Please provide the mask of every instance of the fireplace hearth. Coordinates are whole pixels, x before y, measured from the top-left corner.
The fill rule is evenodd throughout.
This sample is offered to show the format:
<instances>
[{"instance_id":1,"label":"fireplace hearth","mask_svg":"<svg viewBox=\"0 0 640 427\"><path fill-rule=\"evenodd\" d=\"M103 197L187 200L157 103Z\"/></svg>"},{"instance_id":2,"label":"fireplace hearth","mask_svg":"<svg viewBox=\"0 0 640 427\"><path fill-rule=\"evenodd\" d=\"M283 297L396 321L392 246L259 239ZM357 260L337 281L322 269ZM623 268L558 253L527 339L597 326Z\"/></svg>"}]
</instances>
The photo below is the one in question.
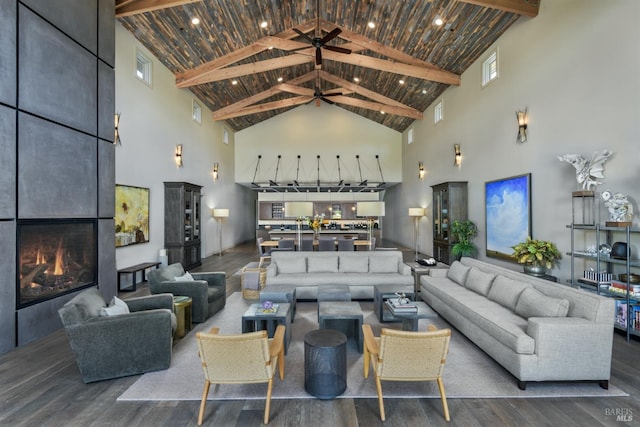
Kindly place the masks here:
<instances>
[{"instance_id":1,"label":"fireplace hearth","mask_svg":"<svg viewBox=\"0 0 640 427\"><path fill-rule=\"evenodd\" d=\"M18 222L18 233L17 238L18 250L17 307L22 308L84 288L96 285L97 248L96 244L97 232L96 220L72 219L70 220L22 220Z\"/></svg>"}]
</instances>

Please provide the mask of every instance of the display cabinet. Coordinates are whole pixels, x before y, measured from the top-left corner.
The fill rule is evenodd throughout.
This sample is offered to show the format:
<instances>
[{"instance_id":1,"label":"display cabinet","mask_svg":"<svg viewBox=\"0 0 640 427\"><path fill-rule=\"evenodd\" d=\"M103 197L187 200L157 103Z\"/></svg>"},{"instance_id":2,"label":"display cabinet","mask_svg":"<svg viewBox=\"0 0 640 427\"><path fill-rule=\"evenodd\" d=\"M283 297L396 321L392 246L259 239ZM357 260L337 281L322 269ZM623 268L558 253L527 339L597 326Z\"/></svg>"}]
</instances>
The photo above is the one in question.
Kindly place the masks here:
<instances>
[{"instance_id":1,"label":"display cabinet","mask_svg":"<svg viewBox=\"0 0 640 427\"><path fill-rule=\"evenodd\" d=\"M184 182L165 182L165 200L164 225L165 244L169 264L178 262L182 264L185 270L201 265L201 186Z\"/></svg>"},{"instance_id":2,"label":"display cabinet","mask_svg":"<svg viewBox=\"0 0 640 427\"><path fill-rule=\"evenodd\" d=\"M454 243L450 237L450 224L456 220L462 221L467 219L468 214L467 189L467 182L447 182L432 186L433 196L433 256L439 261L449 265L453 260L451 254L451 248Z\"/></svg>"},{"instance_id":3,"label":"display cabinet","mask_svg":"<svg viewBox=\"0 0 640 427\"><path fill-rule=\"evenodd\" d=\"M615 327L625 331L628 341L631 335L640 336L640 278L637 274L640 269L640 261L631 250L634 241L640 237L640 229L629 227L613 227L597 225L585 225L571 224L567 226L571 231L571 250L568 254L571 258L571 286L616 299L616 310ZM614 245L625 250L621 252L609 252Z\"/></svg>"}]
</instances>

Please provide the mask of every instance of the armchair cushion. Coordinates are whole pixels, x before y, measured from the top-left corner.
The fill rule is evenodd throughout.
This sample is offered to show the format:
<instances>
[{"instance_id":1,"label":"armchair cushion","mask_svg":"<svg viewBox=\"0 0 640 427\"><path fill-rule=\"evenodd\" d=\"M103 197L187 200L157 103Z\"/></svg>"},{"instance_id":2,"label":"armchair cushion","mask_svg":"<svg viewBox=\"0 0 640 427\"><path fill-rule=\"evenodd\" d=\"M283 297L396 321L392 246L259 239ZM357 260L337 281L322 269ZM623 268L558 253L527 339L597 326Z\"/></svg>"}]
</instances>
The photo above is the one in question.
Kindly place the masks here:
<instances>
[{"instance_id":1,"label":"armchair cushion","mask_svg":"<svg viewBox=\"0 0 640 427\"><path fill-rule=\"evenodd\" d=\"M117 297L115 295L110 303L107 307L103 307L100 311L100 316L112 316L131 313L128 306L125 302Z\"/></svg>"},{"instance_id":2,"label":"armchair cushion","mask_svg":"<svg viewBox=\"0 0 640 427\"><path fill-rule=\"evenodd\" d=\"M193 276L188 272L187 271L184 275L180 276L174 278L175 281L193 281L195 280Z\"/></svg>"}]
</instances>

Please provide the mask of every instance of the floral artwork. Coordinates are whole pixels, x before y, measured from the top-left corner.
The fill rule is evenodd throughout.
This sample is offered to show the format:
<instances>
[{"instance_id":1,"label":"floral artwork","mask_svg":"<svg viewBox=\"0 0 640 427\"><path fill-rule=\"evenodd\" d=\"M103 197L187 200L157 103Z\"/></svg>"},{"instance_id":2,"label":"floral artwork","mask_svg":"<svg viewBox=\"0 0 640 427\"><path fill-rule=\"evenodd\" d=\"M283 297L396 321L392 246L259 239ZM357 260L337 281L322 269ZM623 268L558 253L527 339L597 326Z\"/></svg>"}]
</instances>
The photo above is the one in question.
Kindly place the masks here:
<instances>
[{"instance_id":1,"label":"floral artwork","mask_svg":"<svg viewBox=\"0 0 640 427\"><path fill-rule=\"evenodd\" d=\"M140 243L145 243L149 241L149 189L145 188L122 185L116 185L115 192L115 246L120 247Z\"/></svg>"}]
</instances>

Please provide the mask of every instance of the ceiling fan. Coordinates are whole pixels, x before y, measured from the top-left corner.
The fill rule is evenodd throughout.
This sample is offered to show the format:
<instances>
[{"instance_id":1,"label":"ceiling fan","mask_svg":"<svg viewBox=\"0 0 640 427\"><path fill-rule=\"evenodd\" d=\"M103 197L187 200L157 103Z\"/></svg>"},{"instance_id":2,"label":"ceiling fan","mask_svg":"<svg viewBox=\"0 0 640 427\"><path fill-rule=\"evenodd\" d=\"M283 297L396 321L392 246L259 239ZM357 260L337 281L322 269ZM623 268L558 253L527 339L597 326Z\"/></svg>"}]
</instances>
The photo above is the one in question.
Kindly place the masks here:
<instances>
[{"instance_id":1,"label":"ceiling fan","mask_svg":"<svg viewBox=\"0 0 640 427\"><path fill-rule=\"evenodd\" d=\"M320 83L321 81L320 76L320 72L318 69L318 75L316 81L314 92L311 98L308 103L314 100L316 101L316 106L320 106L320 102L321 100L329 104L333 105L336 103L326 97L337 96L342 95L342 92L323 93L320 87Z\"/></svg>"},{"instance_id":2,"label":"ceiling fan","mask_svg":"<svg viewBox=\"0 0 640 427\"><path fill-rule=\"evenodd\" d=\"M311 38L306 34L296 28L293 28L294 31L307 40L310 44L316 48L315 57L315 65L322 65L322 56L321 49L324 48L332 51L346 54L350 54L351 50L337 46L327 45L327 43L339 35L343 31L339 28L336 28L323 37L318 37L321 33L320 24L320 17L319 0L317 0L316 5L317 20L316 29L316 37Z\"/></svg>"}]
</instances>

